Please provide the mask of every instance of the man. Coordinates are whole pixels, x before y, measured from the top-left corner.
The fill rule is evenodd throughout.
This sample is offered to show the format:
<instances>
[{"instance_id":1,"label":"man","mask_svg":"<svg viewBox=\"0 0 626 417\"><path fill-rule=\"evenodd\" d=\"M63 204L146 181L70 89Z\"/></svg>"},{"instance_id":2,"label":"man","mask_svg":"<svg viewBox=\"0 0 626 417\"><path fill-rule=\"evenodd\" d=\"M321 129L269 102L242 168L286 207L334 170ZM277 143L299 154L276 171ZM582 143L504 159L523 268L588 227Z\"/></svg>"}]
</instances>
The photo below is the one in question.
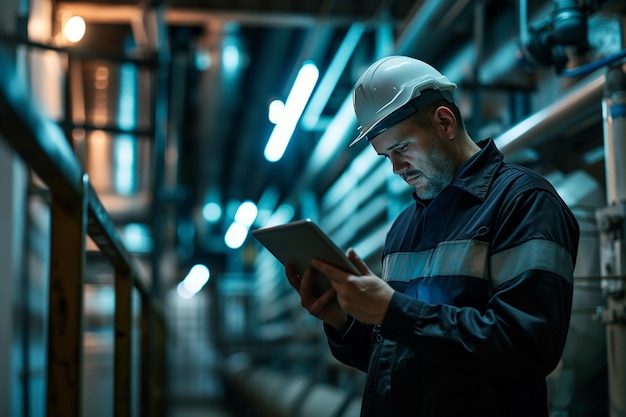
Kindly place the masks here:
<instances>
[{"instance_id":1,"label":"man","mask_svg":"<svg viewBox=\"0 0 626 417\"><path fill-rule=\"evenodd\" d=\"M523 167L506 164L491 139L475 144L466 131L452 94L456 86L428 64L412 58L395 56L378 60L362 75L354 90L354 108L362 129L356 141L366 138L378 154L390 160L394 172L414 188L414 202L399 215L388 232L382 256L382 280L373 273L351 248L347 254L363 275L356 276L315 259L301 278L290 265L285 270L291 285L299 292L303 307L323 321L332 353L338 360L367 372L361 416L505 417L510 416L547 417L548 410L545 378L559 361L567 334L572 302L572 278L579 237L578 222L550 184L542 177ZM311 291L313 267L329 277L333 287L318 298Z\"/></svg>"}]
</instances>

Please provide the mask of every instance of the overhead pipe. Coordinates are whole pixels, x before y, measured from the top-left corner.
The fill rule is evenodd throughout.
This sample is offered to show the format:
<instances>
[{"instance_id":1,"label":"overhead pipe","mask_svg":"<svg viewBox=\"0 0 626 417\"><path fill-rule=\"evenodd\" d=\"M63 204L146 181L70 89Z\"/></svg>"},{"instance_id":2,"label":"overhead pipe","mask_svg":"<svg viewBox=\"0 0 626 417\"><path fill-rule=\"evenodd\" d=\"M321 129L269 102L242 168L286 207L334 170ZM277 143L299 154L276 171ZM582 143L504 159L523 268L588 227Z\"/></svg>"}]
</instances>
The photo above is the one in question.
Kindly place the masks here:
<instances>
[{"instance_id":1,"label":"overhead pipe","mask_svg":"<svg viewBox=\"0 0 626 417\"><path fill-rule=\"evenodd\" d=\"M523 15L518 17L520 29L517 33L512 32L508 40L501 40L496 50L489 55L485 55L482 60L479 73L476 82L482 85L501 81L511 84L511 76L516 73L515 84L525 86L532 79L524 73L518 65L517 56L520 44L526 37L527 19L528 10L524 0L520 0L518 14ZM458 83L470 74L467 70L467 63L476 61L475 48L472 42L468 42L458 49L455 54L439 69L450 79ZM550 14L552 6L548 4L537 9L533 14L532 20L536 21L544 18ZM527 78L522 78L525 74Z\"/></svg>"},{"instance_id":2,"label":"overhead pipe","mask_svg":"<svg viewBox=\"0 0 626 417\"><path fill-rule=\"evenodd\" d=\"M295 204L298 200L298 194L300 190L316 178L325 169L332 159L335 151L341 146L349 135L355 132L356 120L352 108L351 95L348 95L342 104L337 114L327 130L332 132L332 140L324 140L327 134L323 136L314 149L301 175L291 189L291 193L285 200ZM451 9L456 2L452 0L426 0L408 20L407 24L392 49L391 53L402 54L407 54L411 46L417 44L416 39L429 38L427 22Z\"/></svg>"},{"instance_id":3,"label":"overhead pipe","mask_svg":"<svg viewBox=\"0 0 626 417\"><path fill-rule=\"evenodd\" d=\"M418 45L425 51L429 45L422 40L426 39L432 39L432 25L428 22L438 21L438 16L444 15L451 10L460 11L460 7L467 6L469 2L465 0L463 2L446 0L447 1L433 0L426 1L417 9L415 14L409 18L409 22L399 36L394 49L394 53L401 55L405 55L410 54L413 49L420 49L414 47Z\"/></svg>"},{"instance_id":4,"label":"overhead pipe","mask_svg":"<svg viewBox=\"0 0 626 417\"><path fill-rule=\"evenodd\" d=\"M599 122L601 118L601 110L600 106L605 82L605 74L590 76L567 93L558 101L531 115L495 138L494 140L499 149L508 156L525 148L537 145L549 139L562 133L564 125L571 125L573 120L587 120L596 115Z\"/></svg>"},{"instance_id":5,"label":"overhead pipe","mask_svg":"<svg viewBox=\"0 0 626 417\"><path fill-rule=\"evenodd\" d=\"M595 114L600 122L601 117L600 106L603 93L603 87L605 83L605 74L591 76L574 90L565 95L562 99L532 115L498 136L494 140L499 149L508 157L526 148L540 144L561 133L565 124L571 124L571 120L586 120ZM361 250L367 253L375 253L376 249L372 245L382 245L383 240L377 241L370 239L368 245L360 244ZM352 221L356 216L352 213L345 221ZM367 189L367 185L363 185L362 189ZM367 241L367 235L362 241ZM366 148L364 152L371 151Z\"/></svg>"},{"instance_id":6,"label":"overhead pipe","mask_svg":"<svg viewBox=\"0 0 626 417\"><path fill-rule=\"evenodd\" d=\"M320 81L319 85L311 99L302 118L302 123L305 129L314 130L319 123L322 112L338 82L361 38L365 30L365 25L357 22L351 25L324 75Z\"/></svg>"},{"instance_id":7,"label":"overhead pipe","mask_svg":"<svg viewBox=\"0 0 626 417\"><path fill-rule=\"evenodd\" d=\"M351 94L349 94L343 102L337 114L314 149L301 174L292 188L285 201L289 204L297 206L299 192L309 184L315 181L321 173L325 171L336 153L340 149L346 138L356 131L356 119L353 112ZM409 55L415 45L420 45L424 49L428 48L422 39L430 39L432 35L432 28L427 22L438 21L440 16L452 13L456 15L461 14L465 7L469 6L469 2L460 3L452 0L443 1L437 0L428 0L422 4L408 20L408 22L394 46L390 50L390 54L404 54ZM375 230L370 237L364 236L362 240L357 246L362 254L374 254L383 240L379 239L381 230ZM365 148L362 152L369 152L369 148Z\"/></svg>"},{"instance_id":8,"label":"overhead pipe","mask_svg":"<svg viewBox=\"0 0 626 417\"><path fill-rule=\"evenodd\" d=\"M336 153L345 142L345 139L355 132L356 124L356 119L353 112L351 93L345 99L335 117L331 122L326 132L318 142L305 166L285 201L295 206L297 205L299 192L309 184L315 181L321 173L325 171ZM429 39L432 34L432 29L428 22L437 21L440 16L453 12L458 15L462 12L463 8L469 6L469 2L459 2L452 0L427 0L418 8L414 12L407 20L408 21L395 44L390 50L389 54L410 54L410 50L416 45L420 45L425 49L426 45L418 40ZM365 152L370 151L366 147ZM371 247L368 251L372 251Z\"/></svg>"},{"instance_id":9,"label":"overhead pipe","mask_svg":"<svg viewBox=\"0 0 626 417\"><path fill-rule=\"evenodd\" d=\"M589 76L555 103L530 116L495 138L496 143L505 155L509 156L527 147L541 143L562 132L562 126L576 120L596 114L600 117L600 110L593 106L599 104L602 96L602 88L605 82L604 75L593 74ZM297 193L317 178L325 170L345 139L352 134L356 126L356 120L353 114L348 121L333 127L332 132L333 142L321 140L311 154L311 157L292 189L292 194L287 197L287 202L297 203ZM434 0L425 2L414 14L394 46L392 53L407 54L412 46L425 44L424 39L430 39L431 29L425 22L453 6L453 1L441 2ZM496 71L498 75L504 74L516 66L515 49L517 43L514 39L507 43L510 54L508 65L500 65ZM347 97L335 119L345 118L351 109L351 98ZM536 14L545 13L547 9L543 9ZM464 74L457 74L460 79ZM486 75L481 73L482 79ZM500 55L497 51L494 55ZM364 152L370 151L366 148ZM487 70L486 65L483 71Z\"/></svg>"},{"instance_id":10,"label":"overhead pipe","mask_svg":"<svg viewBox=\"0 0 626 417\"><path fill-rule=\"evenodd\" d=\"M348 137L356 132L356 119L353 111L351 94L349 94L343 102L340 108L314 149L301 174L291 189L291 193L285 198L286 203L297 206L299 192L312 183L326 170L336 154ZM419 45L426 49L423 39L430 39L432 35L432 29L427 22L437 21L440 16L452 13L456 15L461 14L465 7L470 5L468 1L460 2L452 0L426 0L408 20L407 24L389 53L410 55L412 47ZM375 255L383 241L381 231L389 229L387 224L364 236L355 246L362 256ZM365 148L362 152L371 152L370 148ZM323 220L319 220L324 228ZM351 223L355 220L348 218ZM355 226L355 230L361 226Z\"/></svg>"}]
</instances>

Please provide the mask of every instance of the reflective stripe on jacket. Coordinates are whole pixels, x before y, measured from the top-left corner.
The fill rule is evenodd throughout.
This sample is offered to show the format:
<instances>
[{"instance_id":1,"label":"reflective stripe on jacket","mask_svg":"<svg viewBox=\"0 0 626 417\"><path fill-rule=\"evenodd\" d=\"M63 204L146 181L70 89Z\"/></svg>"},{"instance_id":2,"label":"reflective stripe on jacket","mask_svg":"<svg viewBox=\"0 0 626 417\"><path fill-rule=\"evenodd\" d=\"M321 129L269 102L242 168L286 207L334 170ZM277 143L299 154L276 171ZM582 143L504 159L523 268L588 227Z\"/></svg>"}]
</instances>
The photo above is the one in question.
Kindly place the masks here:
<instances>
[{"instance_id":1,"label":"reflective stripe on jacket","mask_svg":"<svg viewBox=\"0 0 626 417\"><path fill-rule=\"evenodd\" d=\"M578 223L551 185L542 176L522 167L506 164L492 140L478 143L483 149L461 167L450 185L431 202L417 201L397 217L388 234L383 253L383 278L396 290L382 325L370 326L352 319L341 336L326 328L331 349L336 359L368 372L363 399L362 416L468 416L522 416L543 417L548 415L545 378L555 367L563 350L571 313L573 272L579 237Z\"/></svg>"}]
</instances>

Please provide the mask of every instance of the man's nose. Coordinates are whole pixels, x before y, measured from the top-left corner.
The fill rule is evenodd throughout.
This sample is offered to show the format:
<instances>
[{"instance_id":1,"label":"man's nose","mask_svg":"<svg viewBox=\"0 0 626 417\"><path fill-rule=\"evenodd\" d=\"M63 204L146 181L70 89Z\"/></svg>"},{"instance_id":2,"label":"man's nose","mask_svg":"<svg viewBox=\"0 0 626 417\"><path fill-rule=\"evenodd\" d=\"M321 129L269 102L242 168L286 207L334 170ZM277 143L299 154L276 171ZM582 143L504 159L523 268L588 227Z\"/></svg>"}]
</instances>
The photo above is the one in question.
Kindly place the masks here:
<instances>
[{"instance_id":1,"label":"man's nose","mask_svg":"<svg viewBox=\"0 0 626 417\"><path fill-rule=\"evenodd\" d=\"M390 160L392 164L393 169L393 173L398 175L405 170L407 166L406 162L402 160L402 158L391 156L390 155Z\"/></svg>"}]
</instances>

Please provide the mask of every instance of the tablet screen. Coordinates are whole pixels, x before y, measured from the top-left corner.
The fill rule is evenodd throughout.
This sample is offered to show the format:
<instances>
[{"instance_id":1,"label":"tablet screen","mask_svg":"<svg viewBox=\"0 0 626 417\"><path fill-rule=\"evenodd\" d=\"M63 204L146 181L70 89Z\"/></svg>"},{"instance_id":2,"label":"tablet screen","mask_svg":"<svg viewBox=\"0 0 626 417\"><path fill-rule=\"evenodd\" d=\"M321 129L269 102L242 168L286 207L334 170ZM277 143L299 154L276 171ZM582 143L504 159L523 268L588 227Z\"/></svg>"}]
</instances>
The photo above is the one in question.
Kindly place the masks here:
<instances>
[{"instance_id":1,"label":"tablet screen","mask_svg":"<svg viewBox=\"0 0 626 417\"><path fill-rule=\"evenodd\" d=\"M313 258L318 258L328 263L357 275L361 274L344 253L318 226L309 219L295 221L281 225L256 229L252 231L253 236L275 256L283 265L294 264L301 273L309 266ZM325 291L330 285L327 278L320 273L321 277L316 278L316 291Z\"/></svg>"}]
</instances>

